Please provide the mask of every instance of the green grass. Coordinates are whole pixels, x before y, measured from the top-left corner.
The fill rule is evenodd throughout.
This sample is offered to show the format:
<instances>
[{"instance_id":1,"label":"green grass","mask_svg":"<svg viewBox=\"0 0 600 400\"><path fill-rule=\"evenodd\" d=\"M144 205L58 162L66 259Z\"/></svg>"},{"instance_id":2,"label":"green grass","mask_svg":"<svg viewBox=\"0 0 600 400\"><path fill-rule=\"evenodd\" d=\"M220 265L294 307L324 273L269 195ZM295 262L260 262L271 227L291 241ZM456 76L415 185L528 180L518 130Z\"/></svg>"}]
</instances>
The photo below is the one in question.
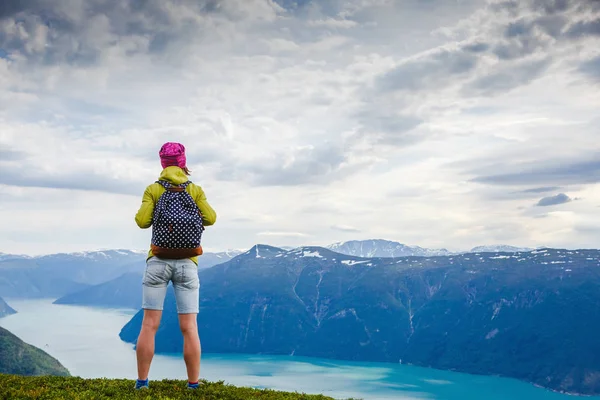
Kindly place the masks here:
<instances>
[{"instance_id":1,"label":"green grass","mask_svg":"<svg viewBox=\"0 0 600 400\"><path fill-rule=\"evenodd\" d=\"M265 400L332 400L332 398L321 395L312 395L238 387L227 385L222 382L206 382L197 390L187 390L185 381L171 380L151 381L149 390L134 390L135 381L124 379L85 379L77 377L39 376L34 377L0 374L0 399L76 399L153 399L166 400L175 399L236 400L258 399Z\"/></svg>"}]
</instances>

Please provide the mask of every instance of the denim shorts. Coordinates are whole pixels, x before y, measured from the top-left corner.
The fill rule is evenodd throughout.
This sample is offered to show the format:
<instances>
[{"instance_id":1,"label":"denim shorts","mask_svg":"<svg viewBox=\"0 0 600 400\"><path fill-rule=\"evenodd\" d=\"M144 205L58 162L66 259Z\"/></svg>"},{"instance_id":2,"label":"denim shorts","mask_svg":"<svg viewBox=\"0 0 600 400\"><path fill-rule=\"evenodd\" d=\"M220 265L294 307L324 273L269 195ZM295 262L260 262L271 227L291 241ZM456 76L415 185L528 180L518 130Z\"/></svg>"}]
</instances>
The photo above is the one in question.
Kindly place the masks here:
<instances>
[{"instance_id":1,"label":"denim shorts","mask_svg":"<svg viewBox=\"0 0 600 400\"><path fill-rule=\"evenodd\" d=\"M172 282L175 294L177 306L177 313L182 314L199 313L199 282L197 265L190 259L175 260L152 257L147 262L145 273L143 279L143 301L142 308L150 310L163 310L163 306L168 284Z\"/></svg>"}]
</instances>

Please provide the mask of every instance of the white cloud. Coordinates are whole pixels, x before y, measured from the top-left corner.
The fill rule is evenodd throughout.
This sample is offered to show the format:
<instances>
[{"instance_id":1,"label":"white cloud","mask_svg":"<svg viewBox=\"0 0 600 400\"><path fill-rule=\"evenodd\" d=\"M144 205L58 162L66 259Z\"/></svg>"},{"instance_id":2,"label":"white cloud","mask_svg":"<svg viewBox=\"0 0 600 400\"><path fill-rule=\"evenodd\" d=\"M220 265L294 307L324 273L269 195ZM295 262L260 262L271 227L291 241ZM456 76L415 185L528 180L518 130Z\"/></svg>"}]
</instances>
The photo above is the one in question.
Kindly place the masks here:
<instances>
[{"instance_id":1,"label":"white cloud","mask_svg":"<svg viewBox=\"0 0 600 400\"><path fill-rule=\"evenodd\" d=\"M319 27L336 28L344 29L356 27L358 24L354 21L345 19L341 19L327 18L328 19L312 20L308 21L309 26Z\"/></svg>"},{"instance_id":2,"label":"white cloud","mask_svg":"<svg viewBox=\"0 0 600 400\"><path fill-rule=\"evenodd\" d=\"M0 215L6 223L0 251L31 253L113 247L146 248L149 232L138 230L132 221L145 186L155 180L160 170L156 152L164 141L176 140L185 143L193 179L203 186L219 220L204 236L207 249L247 248L267 237L275 245L326 244L341 240L381 237L424 246L462 249L499 241L524 246L586 246L594 242L588 221L594 218L600 167L594 163L599 98L597 64L600 33L595 29L600 13L594 2L560 2L535 0L517 3L466 1L456 3L374 0L303 2L292 8L283 0L224 1L104 2L75 0L50 6L43 0L27 2L9 1L0 13L0 183L11 196L0 196ZM561 204L561 215L534 206L540 198L563 192L582 200ZM541 187L557 188L547 193L526 192Z\"/></svg>"},{"instance_id":3,"label":"white cloud","mask_svg":"<svg viewBox=\"0 0 600 400\"><path fill-rule=\"evenodd\" d=\"M259 236L278 237L304 237L309 236L305 234L300 232L271 232L267 231L269 232L262 232L258 233Z\"/></svg>"},{"instance_id":4,"label":"white cloud","mask_svg":"<svg viewBox=\"0 0 600 400\"><path fill-rule=\"evenodd\" d=\"M361 232L361 230L352 226L346 225L335 225L331 226L331 230L332 229L344 232L357 233Z\"/></svg>"}]
</instances>

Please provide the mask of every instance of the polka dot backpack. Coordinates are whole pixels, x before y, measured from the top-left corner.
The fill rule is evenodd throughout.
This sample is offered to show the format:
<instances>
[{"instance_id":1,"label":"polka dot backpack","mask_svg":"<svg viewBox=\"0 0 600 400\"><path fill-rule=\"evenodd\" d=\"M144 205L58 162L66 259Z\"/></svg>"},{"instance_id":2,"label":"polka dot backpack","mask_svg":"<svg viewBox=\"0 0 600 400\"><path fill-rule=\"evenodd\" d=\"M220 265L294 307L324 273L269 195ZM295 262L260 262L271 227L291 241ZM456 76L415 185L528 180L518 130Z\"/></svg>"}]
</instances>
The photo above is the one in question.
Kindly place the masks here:
<instances>
[{"instance_id":1,"label":"polka dot backpack","mask_svg":"<svg viewBox=\"0 0 600 400\"><path fill-rule=\"evenodd\" d=\"M202 235L204 229L201 212L191 195L186 191L186 187L192 182L189 181L179 186L175 186L166 181L156 181L163 186L166 190L160 197L154 209L152 236L152 245L164 248L175 248L179 249L186 248L200 248Z\"/></svg>"}]
</instances>

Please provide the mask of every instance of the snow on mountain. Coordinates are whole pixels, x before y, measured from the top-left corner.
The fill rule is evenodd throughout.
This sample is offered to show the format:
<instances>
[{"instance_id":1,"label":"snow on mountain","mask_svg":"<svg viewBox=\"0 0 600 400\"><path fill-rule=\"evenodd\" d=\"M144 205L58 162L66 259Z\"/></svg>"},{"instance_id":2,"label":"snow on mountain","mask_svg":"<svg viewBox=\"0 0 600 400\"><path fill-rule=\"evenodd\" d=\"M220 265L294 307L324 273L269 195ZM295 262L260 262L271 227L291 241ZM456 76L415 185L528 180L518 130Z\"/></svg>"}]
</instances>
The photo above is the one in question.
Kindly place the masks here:
<instances>
[{"instance_id":1,"label":"snow on mountain","mask_svg":"<svg viewBox=\"0 0 600 400\"><path fill-rule=\"evenodd\" d=\"M336 243L326 247L335 252L353 256L369 258L378 257L402 257L417 256L422 257L447 256L471 253L482 253L486 252L493 253L499 253L503 252L510 253L527 252L535 250L534 248L519 247L507 245L495 245L477 246L470 250L452 252L445 249L429 249L416 246L410 246L397 242L378 239L374 240L358 240Z\"/></svg>"},{"instance_id":2,"label":"snow on mountain","mask_svg":"<svg viewBox=\"0 0 600 400\"><path fill-rule=\"evenodd\" d=\"M40 256L32 257L38 259L58 259L62 258L77 259L84 259L87 261L103 261L127 258L138 258L146 254L148 250L138 250L116 249L107 249L105 250L97 250L66 253L59 253Z\"/></svg>"},{"instance_id":3,"label":"snow on mountain","mask_svg":"<svg viewBox=\"0 0 600 400\"><path fill-rule=\"evenodd\" d=\"M30 257L25 255L21 255L2 253L0 251L0 261L8 260L13 259L27 259L32 257Z\"/></svg>"},{"instance_id":4,"label":"snow on mountain","mask_svg":"<svg viewBox=\"0 0 600 400\"><path fill-rule=\"evenodd\" d=\"M84 265L109 265L113 266L144 262L149 250L111 249L94 250L66 253L59 253L34 256L0 253L0 261L4 261L22 259L29 259L40 263L40 265L61 265L74 263ZM198 264L199 268L207 268L220 263L225 262L241 254L240 250L231 249L223 252L205 252L198 260Z\"/></svg>"},{"instance_id":5,"label":"snow on mountain","mask_svg":"<svg viewBox=\"0 0 600 400\"><path fill-rule=\"evenodd\" d=\"M477 246L470 250L471 253L494 252L494 253L503 252L510 253L523 252L527 252L536 250L532 248L528 248L518 247L507 245L487 245L485 246Z\"/></svg>"},{"instance_id":6,"label":"snow on mountain","mask_svg":"<svg viewBox=\"0 0 600 400\"><path fill-rule=\"evenodd\" d=\"M269 258L287 252L280 248L263 244L257 244L247 251L240 254L242 256L251 256L255 258Z\"/></svg>"},{"instance_id":7,"label":"snow on mountain","mask_svg":"<svg viewBox=\"0 0 600 400\"><path fill-rule=\"evenodd\" d=\"M408 246L397 242L385 240L377 239L375 240L369 240L341 242L327 246L328 249L335 252L353 256L369 258L378 257L396 257L419 256L429 257L432 256L443 256L453 254L445 249L428 249L417 246Z\"/></svg>"},{"instance_id":8,"label":"snow on mountain","mask_svg":"<svg viewBox=\"0 0 600 400\"><path fill-rule=\"evenodd\" d=\"M0 261L11 259L27 259L47 261L54 260L61 260L65 259L72 260L78 260L90 262L103 262L111 260L121 260L125 258L134 258L142 256L147 253L147 250L106 249L108 250L98 250L64 253L58 253L34 256L0 253Z\"/></svg>"},{"instance_id":9,"label":"snow on mountain","mask_svg":"<svg viewBox=\"0 0 600 400\"><path fill-rule=\"evenodd\" d=\"M417 246L410 246L397 242L379 239L372 240L357 240L335 243L324 248L330 251L355 257L368 258L409 257L413 256L422 257L448 256L469 253L512 253L533 251L535 249L503 245L493 245L479 246L467 251L451 252L446 249L430 249ZM0 253L0 261L23 259L27 259L49 263L65 263L82 262L100 265L108 264L129 264L144 260L148 250L110 249L32 256ZM289 254L295 251L301 253L305 257L317 257L304 247L293 248L289 247L276 247L260 244L246 251L231 249L221 252L205 252L203 256L199 257L199 268L207 268L225 262L240 255L252 253L257 258Z\"/></svg>"},{"instance_id":10,"label":"snow on mountain","mask_svg":"<svg viewBox=\"0 0 600 400\"><path fill-rule=\"evenodd\" d=\"M228 249L227 251L214 253L216 257L221 258L230 259L235 257L243 253L243 251L234 249Z\"/></svg>"}]
</instances>

